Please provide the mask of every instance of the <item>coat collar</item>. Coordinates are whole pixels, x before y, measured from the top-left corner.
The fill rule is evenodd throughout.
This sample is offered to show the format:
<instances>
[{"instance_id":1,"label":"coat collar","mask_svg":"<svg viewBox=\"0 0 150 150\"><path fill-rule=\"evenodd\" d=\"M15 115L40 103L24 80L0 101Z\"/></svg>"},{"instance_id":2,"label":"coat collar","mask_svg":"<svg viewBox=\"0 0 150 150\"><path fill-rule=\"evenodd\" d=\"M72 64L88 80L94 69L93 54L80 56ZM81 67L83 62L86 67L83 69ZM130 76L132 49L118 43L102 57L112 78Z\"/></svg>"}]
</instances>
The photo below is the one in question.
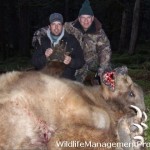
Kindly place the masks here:
<instances>
[{"instance_id":1,"label":"coat collar","mask_svg":"<svg viewBox=\"0 0 150 150\"><path fill-rule=\"evenodd\" d=\"M53 39L49 28L47 31L47 35L51 42L52 44L53 42L54 46L59 43L59 41L63 38L65 30L64 32L64 28L63 27L62 32L58 37L56 41L53 41Z\"/></svg>"},{"instance_id":2,"label":"coat collar","mask_svg":"<svg viewBox=\"0 0 150 150\"><path fill-rule=\"evenodd\" d=\"M78 29L84 34L86 33L89 34L96 34L102 27L101 23L99 22L97 18L94 18L94 20L92 24L88 30L86 31L84 31L83 27L81 25L78 20L77 18L73 23L73 26Z\"/></svg>"}]
</instances>

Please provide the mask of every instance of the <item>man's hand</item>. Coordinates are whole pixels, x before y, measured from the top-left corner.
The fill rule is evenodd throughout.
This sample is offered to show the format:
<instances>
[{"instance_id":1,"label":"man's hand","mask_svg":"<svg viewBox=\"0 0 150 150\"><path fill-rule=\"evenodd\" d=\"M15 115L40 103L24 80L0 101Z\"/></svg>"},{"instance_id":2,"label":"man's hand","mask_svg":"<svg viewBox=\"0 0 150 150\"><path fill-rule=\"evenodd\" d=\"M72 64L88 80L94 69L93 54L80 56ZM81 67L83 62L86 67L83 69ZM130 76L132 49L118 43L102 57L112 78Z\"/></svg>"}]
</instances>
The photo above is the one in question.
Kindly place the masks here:
<instances>
[{"instance_id":1,"label":"man's hand","mask_svg":"<svg viewBox=\"0 0 150 150\"><path fill-rule=\"evenodd\" d=\"M72 58L70 56L66 55L63 56L65 57L63 63L64 61L64 64L68 65L70 63Z\"/></svg>"},{"instance_id":2,"label":"man's hand","mask_svg":"<svg viewBox=\"0 0 150 150\"><path fill-rule=\"evenodd\" d=\"M47 59L53 52L53 49L49 48L47 50L46 48L45 55Z\"/></svg>"}]
</instances>

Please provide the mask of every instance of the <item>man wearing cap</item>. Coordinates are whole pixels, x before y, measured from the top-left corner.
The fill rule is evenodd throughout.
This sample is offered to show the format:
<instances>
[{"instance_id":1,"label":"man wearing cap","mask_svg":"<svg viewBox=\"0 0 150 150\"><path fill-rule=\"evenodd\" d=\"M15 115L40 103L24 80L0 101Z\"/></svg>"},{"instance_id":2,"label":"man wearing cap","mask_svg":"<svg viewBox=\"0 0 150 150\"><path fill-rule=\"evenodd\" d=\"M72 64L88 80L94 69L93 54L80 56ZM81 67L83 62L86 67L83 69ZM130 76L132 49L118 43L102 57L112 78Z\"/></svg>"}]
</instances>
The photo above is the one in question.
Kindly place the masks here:
<instances>
[{"instance_id":1,"label":"man wearing cap","mask_svg":"<svg viewBox=\"0 0 150 150\"><path fill-rule=\"evenodd\" d=\"M44 28L41 29L36 32L35 33L33 39L33 46L35 50L32 57L32 63L36 69L40 70L41 69L45 67L49 60L50 61L62 61L65 65L64 71L63 72L62 77L73 80L75 80L75 75L76 69L77 69L81 68L84 64L84 60L83 51L79 43L76 38L72 35L67 33L64 29L63 24L63 17L61 14L57 13L52 13L49 18L50 24L48 27ZM39 37L38 38L39 32L43 35ZM55 50L58 49L58 51Z\"/></svg>"},{"instance_id":2,"label":"man wearing cap","mask_svg":"<svg viewBox=\"0 0 150 150\"><path fill-rule=\"evenodd\" d=\"M99 75L103 72L110 69L110 64L111 52L110 43L103 29L101 24L94 16L89 0L85 0L79 12L78 18L75 21L71 22L66 22L65 24L65 28L67 32L74 35L78 40L79 41L84 53L84 58L86 62L82 69L78 70L76 74L77 80L81 82L83 82L85 79L87 75L88 71L97 72L97 70Z\"/></svg>"}]
</instances>

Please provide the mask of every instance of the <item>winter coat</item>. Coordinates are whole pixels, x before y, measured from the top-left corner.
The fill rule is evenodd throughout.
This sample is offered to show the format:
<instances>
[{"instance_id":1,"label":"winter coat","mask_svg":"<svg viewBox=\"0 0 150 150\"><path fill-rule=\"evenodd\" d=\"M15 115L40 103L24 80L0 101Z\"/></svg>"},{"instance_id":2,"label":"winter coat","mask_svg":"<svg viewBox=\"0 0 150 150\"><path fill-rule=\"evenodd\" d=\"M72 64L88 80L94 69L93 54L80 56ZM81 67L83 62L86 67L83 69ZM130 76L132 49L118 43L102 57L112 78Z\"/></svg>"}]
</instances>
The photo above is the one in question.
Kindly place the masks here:
<instances>
[{"instance_id":1,"label":"winter coat","mask_svg":"<svg viewBox=\"0 0 150 150\"><path fill-rule=\"evenodd\" d=\"M95 71L93 70L97 71L98 68L104 70L110 67L111 52L110 43L103 29L102 28L101 23L95 18L90 28L85 32L81 26L78 20L76 20L72 22L66 22L64 26L67 32L75 36L78 41L79 41L84 53L84 58L86 62L86 63L84 66L84 68L88 68L88 70Z\"/></svg>"},{"instance_id":2,"label":"winter coat","mask_svg":"<svg viewBox=\"0 0 150 150\"><path fill-rule=\"evenodd\" d=\"M70 64L66 65L62 76L65 78L72 79L70 80L75 80L75 75L76 69L77 69L81 68L84 64L85 63L83 54L83 50L82 50L80 45L76 38L73 35L69 34L65 31L64 35L57 46L57 47L61 46L62 41L64 42L62 43L67 43L65 49L66 47L67 52L69 52L72 59L71 60ZM32 44L35 49L35 50L32 57L32 63L35 67L35 68L40 70L40 69L44 68L48 61L48 60L45 55L45 53L46 49L51 48L53 49L52 44L46 33L47 30L49 30L48 27L44 27L46 28L41 28L41 29L35 32L32 42ZM61 57L61 56L59 56L57 58L59 62ZM53 61L53 60L54 59L50 60ZM56 57L55 60L56 62ZM59 54L61 55L61 53ZM51 59L51 56L50 57Z\"/></svg>"}]
</instances>

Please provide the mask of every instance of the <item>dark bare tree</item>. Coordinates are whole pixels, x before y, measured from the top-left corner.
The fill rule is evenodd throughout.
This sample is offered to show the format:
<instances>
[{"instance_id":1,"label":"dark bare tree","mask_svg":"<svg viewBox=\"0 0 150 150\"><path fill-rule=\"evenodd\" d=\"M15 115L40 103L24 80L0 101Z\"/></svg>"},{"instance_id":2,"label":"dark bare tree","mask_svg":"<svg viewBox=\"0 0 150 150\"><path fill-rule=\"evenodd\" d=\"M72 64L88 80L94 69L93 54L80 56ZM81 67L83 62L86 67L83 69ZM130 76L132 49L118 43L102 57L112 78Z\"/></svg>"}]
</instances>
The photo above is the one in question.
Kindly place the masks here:
<instances>
[{"instance_id":1,"label":"dark bare tree","mask_svg":"<svg viewBox=\"0 0 150 150\"><path fill-rule=\"evenodd\" d=\"M127 39L126 41L127 37L126 39L128 24L128 19L130 12L129 2L127 1L125 1L123 5L123 3L121 4L125 7L124 8L122 15L122 19L121 30L119 43L118 47L118 51L121 52L125 49L127 44Z\"/></svg>"},{"instance_id":2,"label":"dark bare tree","mask_svg":"<svg viewBox=\"0 0 150 150\"><path fill-rule=\"evenodd\" d=\"M130 43L129 49L128 53L131 54L133 54L135 50L136 43L138 34L139 21L140 7L140 0L136 0L135 3L133 14L132 29Z\"/></svg>"},{"instance_id":3,"label":"dark bare tree","mask_svg":"<svg viewBox=\"0 0 150 150\"><path fill-rule=\"evenodd\" d=\"M68 6L69 0L65 0L65 17L67 22L69 19L69 4Z\"/></svg>"},{"instance_id":4,"label":"dark bare tree","mask_svg":"<svg viewBox=\"0 0 150 150\"><path fill-rule=\"evenodd\" d=\"M29 1L27 0L18 0L18 8L19 28L19 52L22 56L25 55L25 56L29 55L30 48L29 47L29 28L30 30L29 25L30 25L29 22Z\"/></svg>"}]
</instances>

